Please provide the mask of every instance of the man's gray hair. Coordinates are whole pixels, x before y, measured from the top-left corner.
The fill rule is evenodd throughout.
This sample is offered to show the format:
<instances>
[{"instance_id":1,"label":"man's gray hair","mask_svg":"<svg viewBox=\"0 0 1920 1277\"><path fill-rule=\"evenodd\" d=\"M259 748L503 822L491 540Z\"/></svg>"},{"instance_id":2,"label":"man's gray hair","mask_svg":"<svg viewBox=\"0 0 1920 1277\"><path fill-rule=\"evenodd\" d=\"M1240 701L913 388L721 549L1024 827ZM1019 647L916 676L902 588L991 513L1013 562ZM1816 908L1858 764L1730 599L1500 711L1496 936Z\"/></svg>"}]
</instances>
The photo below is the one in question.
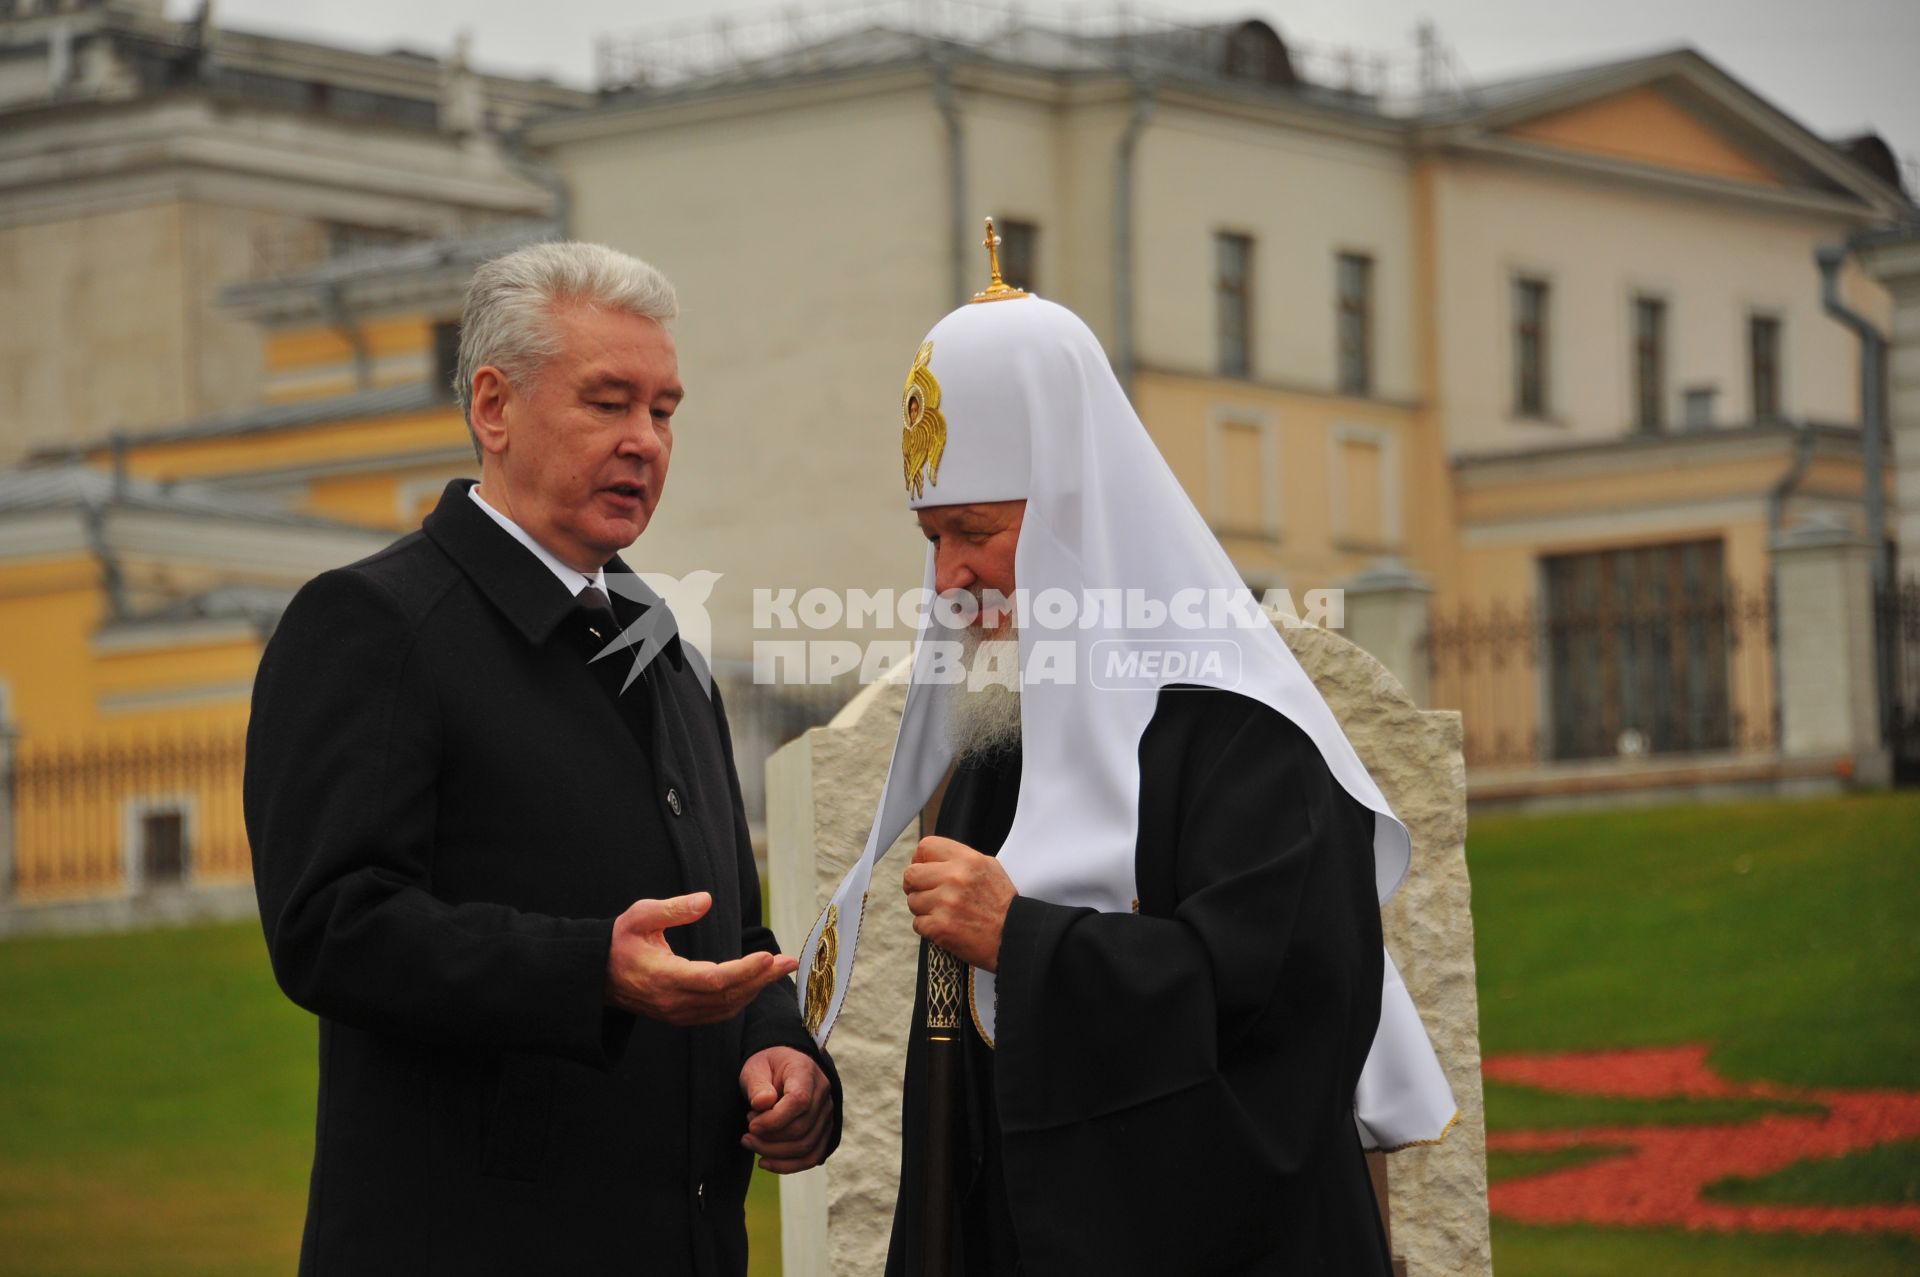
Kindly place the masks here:
<instances>
[{"instance_id":1,"label":"man's gray hair","mask_svg":"<svg viewBox=\"0 0 1920 1277\"><path fill-rule=\"evenodd\" d=\"M525 386L535 378L546 361L559 352L559 341L551 319L555 305L576 303L645 317L666 324L678 316L677 296L670 282L652 265L603 245L573 241L535 243L481 264L468 289L462 317L454 390L479 459L483 455L471 421L473 379L480 367L495 365L512 382Z\"/></svg>"}]
</instances>

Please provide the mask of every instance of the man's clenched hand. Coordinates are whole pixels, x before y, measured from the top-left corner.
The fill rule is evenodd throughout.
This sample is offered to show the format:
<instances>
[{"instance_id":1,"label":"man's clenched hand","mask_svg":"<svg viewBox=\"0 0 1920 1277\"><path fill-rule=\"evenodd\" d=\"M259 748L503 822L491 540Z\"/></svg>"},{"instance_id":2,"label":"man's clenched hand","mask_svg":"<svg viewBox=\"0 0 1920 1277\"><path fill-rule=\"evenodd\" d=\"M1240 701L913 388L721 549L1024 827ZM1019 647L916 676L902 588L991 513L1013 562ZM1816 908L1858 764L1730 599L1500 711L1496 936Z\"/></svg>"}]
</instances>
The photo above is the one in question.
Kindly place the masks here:
<instances>
[{"instance_id":1,"label":"man's clenched hand","mask_svg":"<svg viewBox=\"0 0 1920 1277\"><path fill-rule=\"evenodd\" d=\"M834 1107L829 1079L810 1057L788 1046L769 1047L749 1057L742 1069L739 1082L752 1112L742 1144L760 1157L761 1168L781 1175L808 1169L822 1162L832 1128Z\"/></svg>"}]
</instances>

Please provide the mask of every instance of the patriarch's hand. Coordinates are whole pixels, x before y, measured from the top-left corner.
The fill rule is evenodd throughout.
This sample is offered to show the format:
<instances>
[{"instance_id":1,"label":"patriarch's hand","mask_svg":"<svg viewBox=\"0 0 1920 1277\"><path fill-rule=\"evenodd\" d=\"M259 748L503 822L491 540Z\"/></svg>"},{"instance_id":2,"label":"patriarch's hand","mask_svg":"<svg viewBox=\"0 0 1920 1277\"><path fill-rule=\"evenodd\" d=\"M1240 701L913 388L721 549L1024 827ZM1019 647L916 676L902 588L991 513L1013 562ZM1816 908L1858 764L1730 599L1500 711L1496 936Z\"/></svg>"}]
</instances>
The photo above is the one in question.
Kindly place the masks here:
<instances>
[{"instance_id":1,"label":"patriarch's hand","mask_svg":"<svg viewBox=\"0 0 1920 1277\"><path fill-rule=\"evenodd\" d=\"M1017 891L998 861L952 839L934 836L922 838L902 879L915 932L971 966L995 972L1006 915Z\"/></svg>"}]
</instances>

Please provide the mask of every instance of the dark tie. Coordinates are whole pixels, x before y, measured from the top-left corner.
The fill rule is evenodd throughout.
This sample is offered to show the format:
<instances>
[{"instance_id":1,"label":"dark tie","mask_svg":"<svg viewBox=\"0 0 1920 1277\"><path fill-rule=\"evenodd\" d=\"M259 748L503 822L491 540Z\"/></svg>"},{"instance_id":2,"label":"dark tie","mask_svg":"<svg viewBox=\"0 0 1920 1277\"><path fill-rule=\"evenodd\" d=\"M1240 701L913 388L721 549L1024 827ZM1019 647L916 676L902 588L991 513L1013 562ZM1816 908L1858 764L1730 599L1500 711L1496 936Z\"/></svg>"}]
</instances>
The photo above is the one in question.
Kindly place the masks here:
<instances>
[{"instance_id":1,"label":"dark tie","mask_svg":"<svg viewBox=\"0 0 1920 1277\"><path fill-rule=\"evenodd\" d=\"M643 750L651 751L651 699L648 677L644 676L627 681L632 665L632 653L623 651L593 659L622 634L623 628L606 593L597 587L589 585L576 596L576 615L588 640L583 649L590 662L589 669L606 692L615 702Z\"/></svg>"},{"instance_id":2,"label":"dark tie","mask_svg":"<svg viewBox=\"0 0 1920 1277\"><path fill-rule=\"evenodd\" d=\"M585 620L589 633L603 644L616 636L621 630L607 594L595 585L588 585L576 596L578 608Z\"/></svg>"}]
</instances>

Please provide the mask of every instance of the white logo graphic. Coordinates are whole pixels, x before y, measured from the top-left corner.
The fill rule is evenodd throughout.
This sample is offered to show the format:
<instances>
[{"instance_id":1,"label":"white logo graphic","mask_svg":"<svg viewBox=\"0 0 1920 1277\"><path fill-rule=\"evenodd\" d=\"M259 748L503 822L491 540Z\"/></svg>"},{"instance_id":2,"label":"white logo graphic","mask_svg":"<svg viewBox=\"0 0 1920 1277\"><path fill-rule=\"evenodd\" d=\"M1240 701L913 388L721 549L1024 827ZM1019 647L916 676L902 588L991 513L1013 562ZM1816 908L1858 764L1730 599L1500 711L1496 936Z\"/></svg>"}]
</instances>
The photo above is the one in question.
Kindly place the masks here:
<instances>
[{"instance_id":1,"label":"white logo graphic","mask_svg":"<svg viewBox=\"0 0 1920 1277\"><path fill-rule=\"evenodd\" d=\"M690 661L703 692L711 695L710 657L713 627L705 605L722 574L708 570L696 570L678 578L662 573L607 573L605 578L610 591L641 606L641 615L591 658L594 662L621 652L631 653L631 664L620 689L624 692L668 644L678 637L683 649L691 647L699 657Z\"/></svg>"}]
</instances>

